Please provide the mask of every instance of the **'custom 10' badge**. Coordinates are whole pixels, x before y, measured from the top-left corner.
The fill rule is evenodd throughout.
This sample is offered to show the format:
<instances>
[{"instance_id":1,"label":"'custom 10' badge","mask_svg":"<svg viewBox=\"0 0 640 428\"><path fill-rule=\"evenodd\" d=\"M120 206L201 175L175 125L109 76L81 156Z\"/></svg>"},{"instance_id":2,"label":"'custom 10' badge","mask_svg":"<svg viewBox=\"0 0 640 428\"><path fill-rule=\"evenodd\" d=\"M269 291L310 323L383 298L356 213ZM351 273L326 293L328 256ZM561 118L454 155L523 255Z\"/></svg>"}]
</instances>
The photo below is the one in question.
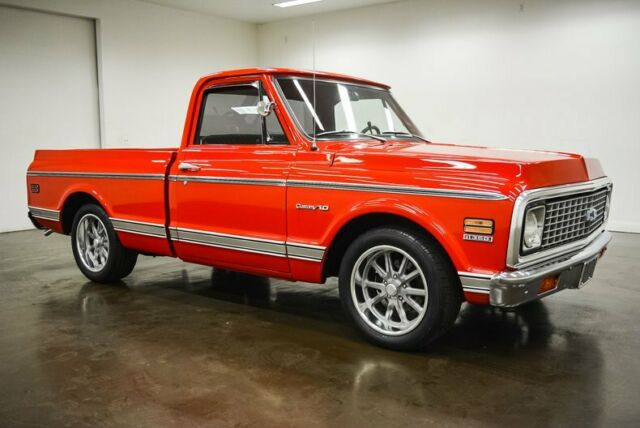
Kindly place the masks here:
<instances>
[{"instance_id":1,"label":"'custom 10' badge","mask_svg":"<svg viewBox=\"0 0 640 428\"><path fill-rule=\"evenodd\" d=\"M298 203L296 205L296 209L308 210L317 211L328 211L330 206L326 205L315 205Z\"/></svg>"}]
</instances>

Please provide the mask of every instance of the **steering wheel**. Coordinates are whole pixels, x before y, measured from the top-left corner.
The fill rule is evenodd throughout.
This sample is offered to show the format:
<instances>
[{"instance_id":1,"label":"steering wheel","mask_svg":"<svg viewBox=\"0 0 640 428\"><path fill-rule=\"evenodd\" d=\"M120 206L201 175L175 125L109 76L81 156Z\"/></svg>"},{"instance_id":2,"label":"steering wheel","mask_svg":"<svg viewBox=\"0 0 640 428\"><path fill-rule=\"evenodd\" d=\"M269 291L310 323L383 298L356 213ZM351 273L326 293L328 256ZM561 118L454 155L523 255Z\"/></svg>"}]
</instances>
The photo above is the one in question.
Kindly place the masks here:
<instances>
[{"instance_id":1,"label":"steering wheel","mask_svg":"<svg viewBox=\"0 0 640 428\"><path fill-rule=\"evenodd\" d=\"M378 127L374 125L369 121L367 123L367 126L360 132L363 133L363 134L368 132L372 134L374 130L379 136L381 133L379 127Z\"/></svg>"}]
</instances>

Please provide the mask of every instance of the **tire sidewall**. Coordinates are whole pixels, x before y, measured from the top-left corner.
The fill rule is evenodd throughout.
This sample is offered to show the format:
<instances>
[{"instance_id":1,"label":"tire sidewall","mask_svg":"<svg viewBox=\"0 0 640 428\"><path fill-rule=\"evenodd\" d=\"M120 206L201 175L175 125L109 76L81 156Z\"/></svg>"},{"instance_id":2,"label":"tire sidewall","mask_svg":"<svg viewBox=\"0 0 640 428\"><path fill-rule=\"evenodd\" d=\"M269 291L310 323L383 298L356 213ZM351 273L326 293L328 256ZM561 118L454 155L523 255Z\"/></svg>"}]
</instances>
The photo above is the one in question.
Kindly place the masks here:
<instances>
[{"instance_id":1,"label":"tire sidewall","mask_svg":"<svg viewBox=\"0 0 640 428\"><path fill-rule=\"evenodd\" d=\"M102 208L94 204L89 204L81 207L74 216L71 235L71 240L73 255L79 268L86 277L93 281L99 282L107 280L109 273L113 271L116 261L115 253L119 245L119 241L108 216ZM88 214L92 214L99 218L104 225L109 239L109 250L106 263L100 271L92 271L85 266L78 252L77 241L77 228L82 218Z\"/></svg>"},{"instance_id":2,"label":"tire sidewall","mask_svg":"<svg viewBox=\"0 0 640 428\"><path fill-rule=\"evenodd\" d=\"M345 312L368 339L378 344L395 349L407 349L426 346L430 337L434 337L442 318L442 286L434 267L437 262L428 248L406 231L394 229L379 229L367 233L357 238L347 250L340 268L339 281L339 288L342 305ZM396 336L390 336L379 332L369 326L360 315L354 304L351 289L351 279L354 266L359 257L368 249L380 245L390 245L402 249L414 258L423 272L427 282L427 294L428 298L427 311L418 325L408 333Z\"/></svg>"}]
</instances>

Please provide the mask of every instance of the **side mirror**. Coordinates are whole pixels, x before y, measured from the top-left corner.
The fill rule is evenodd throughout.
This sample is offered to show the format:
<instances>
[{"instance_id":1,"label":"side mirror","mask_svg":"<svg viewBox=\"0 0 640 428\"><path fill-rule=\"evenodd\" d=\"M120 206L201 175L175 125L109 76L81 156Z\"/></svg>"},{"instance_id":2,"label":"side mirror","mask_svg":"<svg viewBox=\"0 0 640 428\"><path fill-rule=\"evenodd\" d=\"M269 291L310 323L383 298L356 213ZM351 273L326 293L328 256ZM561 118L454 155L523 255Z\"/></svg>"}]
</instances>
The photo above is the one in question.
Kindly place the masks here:
<instances>
[{"instance_id":1,"label":"side mirror","mask_svg":"<svg viewBox=\"0 0 640 428\"><path fill-rule=\"evenodd\" d=\"M273 110L274 103L268 100L263 100L258 102L256 106L256 110L259 115L263 117L268 117L266 116L270 115Z\"/></svg>"}]
</instances>

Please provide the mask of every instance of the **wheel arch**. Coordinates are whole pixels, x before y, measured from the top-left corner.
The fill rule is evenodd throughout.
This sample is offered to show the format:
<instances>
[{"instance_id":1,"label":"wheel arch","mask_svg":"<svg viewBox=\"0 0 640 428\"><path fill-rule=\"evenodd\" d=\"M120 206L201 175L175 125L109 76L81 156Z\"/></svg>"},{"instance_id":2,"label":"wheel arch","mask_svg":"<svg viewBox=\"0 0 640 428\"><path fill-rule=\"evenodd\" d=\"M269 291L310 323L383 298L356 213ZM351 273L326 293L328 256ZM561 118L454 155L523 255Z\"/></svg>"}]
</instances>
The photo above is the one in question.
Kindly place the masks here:
<instances>
[{"instance_id":1,"label":"wheel arch","mask_svg":"<svg viewBox=\"0 0 640 428\"><path fill-rule=\"evenodd\" d=\"M93 203L99 206L110 216L108 206L100 195L96 192L92 190L84 188L77 188L71 189L64 196L60 214L61 223L63 234L70 234L74 218L78 210L83 206L89 203Z\"/></svg>"},{"instance_id":2,"label":"wheel arch","mask_svg":"<svg viewBox=\"0 0 640 428\"><path fill-rule=\"evenodd\" d=\"M432 216L422 210L408 209L384 209L380 208L361 212L357 212L341 223L334 234L329 244L323 265L322 275L323 279L337 275L343 256L351 242L363 233L374 228L385 226L395 226L410 230L420 236L432 239L439 245L450 261L454 269L465 263L464 254L459 246L445 231Z\"/></svg>"}]
</instances>

